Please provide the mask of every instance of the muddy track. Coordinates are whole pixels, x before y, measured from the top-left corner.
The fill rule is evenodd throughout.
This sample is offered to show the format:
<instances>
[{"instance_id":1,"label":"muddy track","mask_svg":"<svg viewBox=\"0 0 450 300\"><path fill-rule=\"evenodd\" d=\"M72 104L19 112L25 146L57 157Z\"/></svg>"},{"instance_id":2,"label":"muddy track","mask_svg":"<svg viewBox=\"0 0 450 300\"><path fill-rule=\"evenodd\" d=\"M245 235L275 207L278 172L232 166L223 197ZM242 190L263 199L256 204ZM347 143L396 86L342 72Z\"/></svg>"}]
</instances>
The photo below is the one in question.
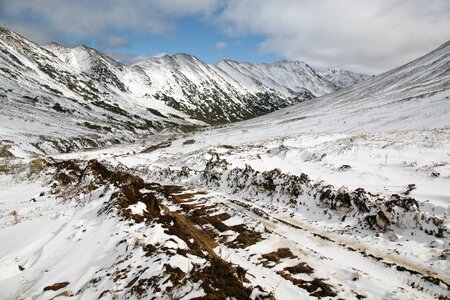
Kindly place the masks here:
<instances>
[{"instance_id":1,"label":"muddy track","mask_svg":"<svg viewBox=\"0 0 450 300\"><path fill-rule=\"evenodd\" d=\"M191 195L188 191L186 194L181 194L173 195L168 200L183 210L175 211L163 206L166 214L175 217L179 223L189 235L196 240L203 250L207 251L211 258L224 261L223 257L213 250L219 246L231 249L243 249L256 244L265 239L259 234L252 233L247 227L246 223L232 226L225 225L222 221L231 218L229 214L224 212L224 209L230 212L230 207L223 205L219 205L213 204L205 198L193 200ZM334 297L338 295L334 291L339 288L331 285L323 279L314 274L314 270L299 258L293 254L289 248L278 248L278 250L266 254L262 253L260 258L247 270L241 266L236 268L244 271L238 276L244 282L250 282L246 275L247 271L250 279L253 271L258 268L262 268L271 269L278 264L284 259L292 259L299 262L295 265L278 271L272 270L272 276L280 280L284 280L297 287L307 293L312 297ZM223 240L224 236L219 233L230 232L230 230L239 234L232 242ZM308 279L302 279L294 277L297 273L302 273L310 275ZM251 260L245 250L241 257L247 260ZM234 215L243 215L240 211L233 209ZM209 227L213 227L212 237L206 232L211 232ZM263 299L271 299L274 297L269 294ZM261 222L255 221L256 224L262 224ZM209 196L212 196L204 193L203 195Z\"/></svg>"},{"instance_id":2,"label":"muddy track","mask_svg":"<svg viewBox=\"0 0 450 300\"><path fill-rule=\"evenodd\" d=\"M182 227L188 235L195 239L196 242L201 246L201 250L206 251L210 256L219 259L221 258L214 252L213 248L214 248L219 244L212 239L202 231L201 231L194 227L194 224L184 215L170 211L168 208L162 205L165 214L170 216L177 220Z\"/></svg>"},{"instance_id":3,"label":"muddy track","mask_svg":"<svg viewBox=\"0 0 450 300\"><path fill-rule=\"evenodd\" d=\"M301 224L296 220L289 220L274 216L270 216L275 220L291 227L310 233L316 237L332 242L340 246L344 247L350 251L356 251L360 253L364 256L369 257L390 267L395 267L398 271L407 272L422 276L423 280L430 282L436 285L442 284L450 291L450 277L432 270L418 266L400 258L390 255L384 255L377 251L359 243L348 241L344 241L344 238L335 237L322 231L319 231L306 224Z\"/></svg>"},{"instance_id":4,"label":"muddy track","mask_svg":"<svg viewBox=\"0 0 450 300\"><path fill-rule=\"evenodd\" d=\"M412 275L416 275L422 280L437 286L443 287L450 291L450 279L447 275L422 267L398 257L390 255L383 254L375 249L371 249L366 245L352 241L347 240L344 238L318 229L308 224L302 223L291 218L274 215L264 209L254 206L254 203L248 203L234 199L226 201L221 201L222 204L231 208L247 214L247 216L260 221L271 231L283 235L277 228L277 223L280 223L291 228L305 232L309 234L315 238L320 239L325 243L330 243L341 247L349 251L358 253L365 258L384 265L387 267L393 267L396 271L408 273ZM442 295L445 298L449 296ZM238 208L245 208L243 210Z\"/></svg>"}]
</instances>

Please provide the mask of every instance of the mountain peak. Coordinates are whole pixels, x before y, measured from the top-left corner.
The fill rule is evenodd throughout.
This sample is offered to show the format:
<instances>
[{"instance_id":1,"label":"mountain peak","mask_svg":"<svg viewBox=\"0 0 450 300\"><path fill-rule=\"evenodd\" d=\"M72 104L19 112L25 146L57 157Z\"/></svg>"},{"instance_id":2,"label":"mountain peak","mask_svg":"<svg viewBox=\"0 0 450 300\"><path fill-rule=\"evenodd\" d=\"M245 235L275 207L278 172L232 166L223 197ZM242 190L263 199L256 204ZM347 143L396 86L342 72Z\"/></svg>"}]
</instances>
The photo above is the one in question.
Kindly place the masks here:
<instances>
[{"instance_id":1,"label":"mountain peak","mask_svg":"<svg viewBox=\"0 0 450 300\"><path fill-rule=\"evenodd\" d=\"M290 60L284 59L272 63L272 64L279 65L307 65L304 61L298 60Z\"/></svg>"}]
</instances>

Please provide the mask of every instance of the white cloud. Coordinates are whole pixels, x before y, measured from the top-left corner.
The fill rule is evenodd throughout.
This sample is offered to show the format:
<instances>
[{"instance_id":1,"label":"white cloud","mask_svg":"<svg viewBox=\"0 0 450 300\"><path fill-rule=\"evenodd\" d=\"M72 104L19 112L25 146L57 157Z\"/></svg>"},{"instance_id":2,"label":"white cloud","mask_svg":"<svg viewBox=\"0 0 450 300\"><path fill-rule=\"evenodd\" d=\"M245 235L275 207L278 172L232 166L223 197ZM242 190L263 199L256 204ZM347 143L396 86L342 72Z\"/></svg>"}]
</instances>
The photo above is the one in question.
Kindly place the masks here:
<instances>
[{"instance_id":1,"label":"white cloud","mask_svg":"<svg viewBox=\"0 0 450 300\"><path fill-rule=\"evenodd\" d=\"M79 0L75 1L63 0L16 0L12 1L0 1L0 12L6 23L22 24L18 28L30 27L42 20L48 31L52 31L56 34L65 34L76 39L96 39L99 44L103 41L97 37L102 36L105 41L112 38L108 35L115 35L110 31L119 30L129 30L160 35L170 34L176 28L176 19L185 16L208 16L218 7L218 0L172 0L168 1L148 0L131 0L127 1L117 0ZM118 42L117 37L116 40L109 40L114 43ZM26 31L21 34L28 35ZM118 44L123 45L123 41Z\"/></svg>"},{"instance_id":2,"label":"white cloud","mask_svg":"<svg viewBox=\"0 0 450 300\"><path fill-rule=\"evenodd\" d=\"M33 24L25 22L19 22L16 21L12 22L6 22L1 25L5 25L8 28L18 33L23 35L25 38L30 39L35 42L43 44L44 43L48 43L54 41L57 34L55 31L50 29L45 26L37 24Z\"/></svg>"},{"instance_id":3,"label":"white cloud","mask_svg":"<svg viewBox=\"0 0 450 300\"><path fill-rule=\"evenodd\" d=\"M128 47L130 44L131 43L129 39L124 37L113 35L108 35L98 39L98 41L99 45L109 47L115 48Z\"/></svg>"},{"instance_id":4,"label":"white cloud","mask_svg":"<svg viewBox=\"0 0 450 300\"><path fill-rule=\"evenodd\" d=\"M287 59L301 59L317 67L338 66L371 74L385 71L425 54L450 39L450 0L410 0L406 1L396 0L341 0L337 1L327 0L279 0L275 1L265 0L230 0L216 19L223 30L233 36L252 35L259 35L263 37L260 49L262 53L273 53Z\"/></svg>"},{"instance_id":5,"label":"white cloud","mask_svg":"<svg viewBox=\"0 0 450 300\"><path fill-rule=\"evenodd\" d=\"M94 42L107 48L126 47L132 42L132 38L123 34L124 31L147 33L164 36L171 36L180 18L188 16L207 20L238 40L246 44L246 35L256 35L262 38L259 48L262 54L271 53L285 59L299 59L319 68L335 66L371 74L379 73L400 65L427 53L450 39L450 0L288 0L128 0L79 0L75 1L63 0L0 0L0 18L3 23L34 41L43 43L55 40L62 36L68 36L75 41L86 43ZM221 42L214 45L217 50L225 48L227 44Z\"/></svg>"},{"instance_id":6,"label":"white cloud","mask_svg":"<svg viewBox=\"0 0 450 300\"><path fill-rule=\"evenodd\" d=\"M149 56L145 55L138 55L134 53L123 51L108 51L106 54L112 58L122 63L127 64L133 64L137 62L145 60L149 58Z\"/></svg>"},{"instance_id":7,"label":"white cloud","mask_svg":"<svg viewBox=\"0 0 450 300\"><path fill-rule=\"evenodd\" d=\"M226 48L227 47L227 43L225 42L219 42L215 44L215 48L218 50L222 50Z\"/></svg>"}]
</instances>

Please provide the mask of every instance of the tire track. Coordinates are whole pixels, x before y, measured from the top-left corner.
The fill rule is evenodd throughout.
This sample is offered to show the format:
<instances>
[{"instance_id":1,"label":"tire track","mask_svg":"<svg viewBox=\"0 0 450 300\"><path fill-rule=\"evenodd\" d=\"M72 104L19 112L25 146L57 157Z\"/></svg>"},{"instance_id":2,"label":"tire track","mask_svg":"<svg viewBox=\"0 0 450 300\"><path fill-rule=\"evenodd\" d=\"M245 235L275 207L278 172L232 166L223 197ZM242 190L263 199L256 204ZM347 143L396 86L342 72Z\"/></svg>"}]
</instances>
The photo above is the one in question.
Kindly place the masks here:
<instances>
[{"instance_id":1,"label":"tire track","mask_svg":"<svg viewBox=\"0 0 450 300\"><path fill-rule=\"evenodd\" d=\"M348 240L344 238L322 230L308 224L302 223L289 217L275 215L262 208L255 206L255 203L248 203L238 200L229 198L223 195L218 195L225 200L216 199L216 201L231 209L236 210L251 218L261 222L273 232L289 240L296 242L291 237L299 234L287 233L283 226L297 231L301 231L308 234L310 239L318 241L323 245L316 245L312 247L307 247L314 251L320 252L320 248L332 245L340 248L352 255L359 255L360 260L367 261L371 263L401 274L407 273L410 277L415 283L405 282L412 288L427 290L434 297L438 296L445 299L450 297L450 278L446 275L415 264L399 257L384 254L361 243ZM432 292L433 288L439 291L438 295ZM415 282L420 280L421 284ZM429 285L428 289L425 287Z\"/></svg>"}]
</instances>

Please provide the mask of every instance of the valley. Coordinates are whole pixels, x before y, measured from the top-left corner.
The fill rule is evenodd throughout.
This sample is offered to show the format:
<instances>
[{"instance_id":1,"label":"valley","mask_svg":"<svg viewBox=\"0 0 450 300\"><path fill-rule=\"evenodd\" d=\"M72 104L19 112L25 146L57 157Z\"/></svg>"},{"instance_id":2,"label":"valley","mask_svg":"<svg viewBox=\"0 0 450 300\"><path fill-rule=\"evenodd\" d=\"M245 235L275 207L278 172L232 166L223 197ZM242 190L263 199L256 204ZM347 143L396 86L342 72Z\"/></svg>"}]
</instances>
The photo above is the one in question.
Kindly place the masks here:
<instances>
[{"instance_id":1,"label":"valley","mask_svg":"<svg viewBox=\"0 0 450 300\"><path fill-rule=\"evenodd\" d=\"M0 164L0 299L48 299L68 297L83 299L447 299L450 295L450 221L450 42L409 63L374 77L352 76L331 80L329 75L346 73L333 70L322 76L304 63L283 61L271 64L253 64L225 61L209 66L192 56L178 55L153 58L131 66L119 64L93 50L81 47L67 48L54 44L41 47L3 29L1 41L8 53L2 52L1 63L11 74L14 66L32 75L15 78L3 70L0 86L7 96L2 98ZM55 78L41 76L43 61L57 70ZM72 90L67 79L79 82ZM91 55L96 57L96 67L91 66Z\"/></svg>"}]
</instances>

